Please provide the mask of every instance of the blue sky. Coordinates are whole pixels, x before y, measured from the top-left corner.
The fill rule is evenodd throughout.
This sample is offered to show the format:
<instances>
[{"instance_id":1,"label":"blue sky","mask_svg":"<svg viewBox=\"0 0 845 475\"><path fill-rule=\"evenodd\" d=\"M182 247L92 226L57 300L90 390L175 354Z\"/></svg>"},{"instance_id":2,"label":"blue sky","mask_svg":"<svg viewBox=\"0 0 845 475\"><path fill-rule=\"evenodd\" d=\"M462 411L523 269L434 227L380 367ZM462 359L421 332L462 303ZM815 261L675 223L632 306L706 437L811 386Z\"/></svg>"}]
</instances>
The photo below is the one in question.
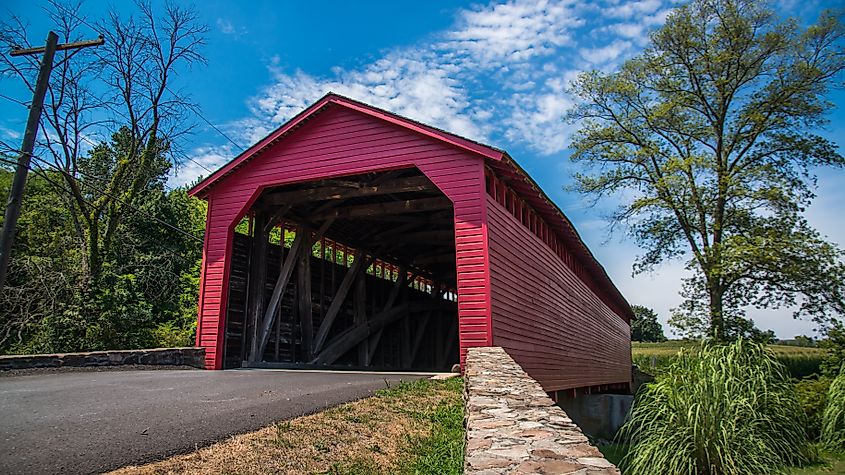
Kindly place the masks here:
<instances>
[{"instance_id":1,"label":"blue sky","mask_svg":"<svg viewBox=\"0 0 845 475\"><path fill-rule=\"evenodd\" d=\"M248 2L205 1L198 4L201 17L210 27L206 56L208 65L181 73L179 85L189 90L207 118L244 148L330 90L341 93L507 150L530 173L576 225L584 239L630 302L655 308L664 324L671 308L679 303L680 278L685 274L682 261L668 262L652 273L631 278L631 265L639 250L620 233L609 236L602 217L614 206L609 201L591 209L583 198L564 190L573 170L566 144L573 127L561 119L573 102L563 89L578 72L591 69L611 70L646 45L648 31L661 25L675 3L657 0L588 2L576 1L511 1L502 3L432 2ZM827 170L820 178L817 202L808 210L808 219L833 241L845 246L845 230L839 209L845 198L845 173ZM183 146L190 157L212 169L224 164L240 150L211 128L200 124ZM793 320L789 310L748 312L760 328L773 329L782 338L812 333L813 323ZM13 2L1 0L0 15L16 14L30 21L30 41L41 43L49 26L42 21L45 1ZM25 108L0 98L0 134L6 140L17 140L25 122ZM845 93L839 89L831 97L838 107L831 112L831 124L822 134L845 143ZM779 12L811 21L822 8L836 6L834 2L778 2ZM177 169L170 183L175 186L208 172L188 161ZM27 92L12 79L0 79L2 93L27 102ZM126 9L120 2L88 1L81 9L91 19L111 5Z\"/></svg>"}]
</instances>

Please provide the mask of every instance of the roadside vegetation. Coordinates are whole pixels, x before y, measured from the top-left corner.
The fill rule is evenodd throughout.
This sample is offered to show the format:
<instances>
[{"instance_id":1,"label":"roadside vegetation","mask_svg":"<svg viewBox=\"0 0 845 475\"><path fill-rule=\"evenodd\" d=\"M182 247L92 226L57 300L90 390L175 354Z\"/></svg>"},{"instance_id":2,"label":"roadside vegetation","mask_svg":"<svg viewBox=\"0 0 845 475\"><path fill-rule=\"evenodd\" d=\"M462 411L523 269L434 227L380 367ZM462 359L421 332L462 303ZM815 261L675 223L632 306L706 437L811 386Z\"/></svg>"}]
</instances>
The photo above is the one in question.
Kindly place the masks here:
<instances>
[{"instance_id":1,"label":"roadside vegetation","mask_svg":"<svg viewBox=\"0 0 845 475\"><path fill-rule=\"evenodd\" d=\"M655 382L644 387L638 395L628 423L620 430L620 438L631 448L621 463L626 474L639 475L662 473L764 474L782 471L785 467L806 465L817 458L807 435L803 411L786 369L764 345L746 340L740 340L728 345L709 345L683 349Z\"/></svg>"},{"instance_id":2,"label":"roadside vegetation","mask_svg":"<svg viewBox=\"0 0 845 475\"><path fill-rule=\"evenodd\" d=\"M203 474L236 473L240 474L295 473L364 475L389 473L402 474L459 474L463 472L464 417L463 381L460 377L439 381L425 379L400 384L380 390L373 397L335 407L322 412L279 423L256 432L236 436L189 454L177 456L159 462L120 469L114 474Z\"/></svg>"},{"instance_id":3,"label":"roadside vegetation","mask_svg":"<svg viewBox=\"0 0 845 475\"><path fill-rule=\"evenodd\" d=\"M68 41L87 37L93 24L106 42L97 48L56 52L39 135L28 178L5 287L0 294L0 354L42 353L193 345L206 204L187 195L184 188L167 189L165 185L170 171L184 162L185 140L194 125L196 107L178 82L179 74L205 62L202 53L207 31L195 8L138 1L123 11L100 9L93 17L84 14L91 9L80 2L51 1L42 13L52 30ZM30 46L30 39L43 37L41 31L27 31L33 19L10 16L0 20L0 45L5 51ZM0 58L2 77L33 89L39 61L20 61L4 53ZM0 141L0 197L8 197L19 144Z\"/></svg>"},{"instance_id":4,"label":"roadside vegetation","mask_svg":"<svg viewBox=\"0 0 845 475\"><path fill-rule=\"evenodd\" d=\"M663 373L676 359L679 351L693 349L701 345L699 341L683 340L671 340L666 342L656 343L632 342L632 360L640 369L654 375ZM818 374L827 357L828 353L825 349L817 347L802 347L778 344L771 344L767 346L779 362L784 365L791 376L795 378L802 378Z\"/></svg>"},{"instance_id":5,"label":"roadside vegetation","mask_svg":"<svg viewBox=\"0 0 845 475\"><path fill-rule=\"evenodd\" d=\"M655 382L645 385L637 396L631 420L612 444L601 448L608 459L622 467L623 474L668 473L680 468L675 466L649 472L642 462L653 456L653 463L693 464L702 463L699 457L709 460L710 468L689 473L774 473L819 474L845 473L845 374L832 368L844 367L841 329L832 329L828 338L819 342L802 337L797 344L766 344L744 340L726 344L675 340L658 343L632 342L633 361L643 369L656 375ZM758 458L748 454L756 450L763 450L775 431L778 437L787 437L791 440L782 456ZM777 420L800 424L800 432L774 426ZM757 466L724 466L738 461L761 460L764 464ZM713 462L708 454L714 452L729 461ZM670 451L674 457L661 459L661 451ZM778 402L767 401L777 393ZM690 444L687 451L676 444ZM732 437L744 433L739 440Z\"/></svg>"}]
</instances>

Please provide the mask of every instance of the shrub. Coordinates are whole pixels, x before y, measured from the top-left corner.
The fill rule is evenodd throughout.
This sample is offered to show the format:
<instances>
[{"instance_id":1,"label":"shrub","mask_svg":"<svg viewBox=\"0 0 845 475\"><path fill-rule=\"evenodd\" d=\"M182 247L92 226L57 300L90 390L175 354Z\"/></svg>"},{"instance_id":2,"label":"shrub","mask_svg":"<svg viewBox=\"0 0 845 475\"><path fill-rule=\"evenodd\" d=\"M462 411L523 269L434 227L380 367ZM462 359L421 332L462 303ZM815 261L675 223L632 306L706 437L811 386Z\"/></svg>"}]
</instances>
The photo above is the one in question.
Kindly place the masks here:
<instances>
[{"instance_id":1,"label":"shrub","mask_svg":"<svg viewBox=\"0 0 845 475\"><path fill-rule=\"evenodd\" d=\"M827 404L822 417L822 440L826 446L834 450L845 450L845 364L840 369L839 375L833 381L830 386L827 397Z\"/></svg>"},{"instance_id":2,"label":"shrub","mask_svg":"<svg viewBox=\"0 0 845 475\"><path fill-rule=\"evenodd\" d=\"M824 411L827 398L827 394L831 383L831 379L826 377L821 377L817 378L808 378L796 382L794 386L800 403L804 410L807 434L811 441L817 441L820 439L822 420L822 415Z\"/></svg>"},{"instance_id":3,"label":"shrub","mask_svg":"<svg viewBox=\"0 0 845 475\"><path fill-rule=\"evenodd\" d=\"M621 463L624 472L630 475L651 474L765 474L782 472L786 466L804 464L813 458L804 427L803 412L785 368L764 345L742 340L723 346L707 345L689 350L683 350L656 381L642 389L635 402L629 420L620 431L620 439L632 447Z\"/></svg>"}]
</instances>

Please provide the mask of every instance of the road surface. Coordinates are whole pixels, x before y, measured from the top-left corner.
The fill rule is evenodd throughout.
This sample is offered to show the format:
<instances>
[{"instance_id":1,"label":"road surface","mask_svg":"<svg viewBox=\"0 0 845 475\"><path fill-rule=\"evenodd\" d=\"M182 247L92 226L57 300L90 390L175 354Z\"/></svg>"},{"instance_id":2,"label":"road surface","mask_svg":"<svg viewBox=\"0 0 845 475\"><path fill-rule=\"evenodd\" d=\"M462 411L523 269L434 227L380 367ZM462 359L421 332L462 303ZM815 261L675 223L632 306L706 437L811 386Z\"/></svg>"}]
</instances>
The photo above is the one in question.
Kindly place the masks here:
<instances>
[{"instance_id":1,"label":"road surface","mask_svg":"<svg viewBox=\"0 0 845 475\"><path fill-rule=\"evenodd\" d=\"M157 370L151 371L79 372L0 377L0 474L43 473L94 473L165 458L174 454L187 452L234 434L255 430L279 420L287 419L364 397L390 382L422 378L420 374L408 374L258 370L204 371L181 370Z\"/></svg>"}]
</instances>

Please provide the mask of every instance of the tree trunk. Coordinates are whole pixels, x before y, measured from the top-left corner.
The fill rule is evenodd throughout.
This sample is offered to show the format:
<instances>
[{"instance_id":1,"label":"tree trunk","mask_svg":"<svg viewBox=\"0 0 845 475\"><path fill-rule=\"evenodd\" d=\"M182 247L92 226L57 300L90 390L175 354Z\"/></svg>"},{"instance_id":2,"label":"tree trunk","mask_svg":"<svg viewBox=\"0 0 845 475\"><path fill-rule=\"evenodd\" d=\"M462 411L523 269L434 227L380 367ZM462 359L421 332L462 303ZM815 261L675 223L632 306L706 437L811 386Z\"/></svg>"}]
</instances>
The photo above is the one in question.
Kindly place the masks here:
<instances>
[{"instance_id":1,"label":"tree trunk","mask_svg":"<svg viewBox=\"0 0 845 475\"><path fill-rule=\"evenodd\" d=\"M725 327L725 322L723 312L723 302L724 290L717 284L708 285L709 303L710 325L710 336L714 341L721 342L726 340Z\"/></svg>"},{"instance_id":2,"label":"tree trunk","mask_svg":"<svg viewBox=\"0 0 845 475\"><path fill-rule=\"evenodd\" d=\"M98 280L100 275L102 264L101 253L99 243L99 223L95 216L94 219L89 220L87 234L87 254L88 266L87 279L89 284Z\"/></svg>"}]
</instances>

